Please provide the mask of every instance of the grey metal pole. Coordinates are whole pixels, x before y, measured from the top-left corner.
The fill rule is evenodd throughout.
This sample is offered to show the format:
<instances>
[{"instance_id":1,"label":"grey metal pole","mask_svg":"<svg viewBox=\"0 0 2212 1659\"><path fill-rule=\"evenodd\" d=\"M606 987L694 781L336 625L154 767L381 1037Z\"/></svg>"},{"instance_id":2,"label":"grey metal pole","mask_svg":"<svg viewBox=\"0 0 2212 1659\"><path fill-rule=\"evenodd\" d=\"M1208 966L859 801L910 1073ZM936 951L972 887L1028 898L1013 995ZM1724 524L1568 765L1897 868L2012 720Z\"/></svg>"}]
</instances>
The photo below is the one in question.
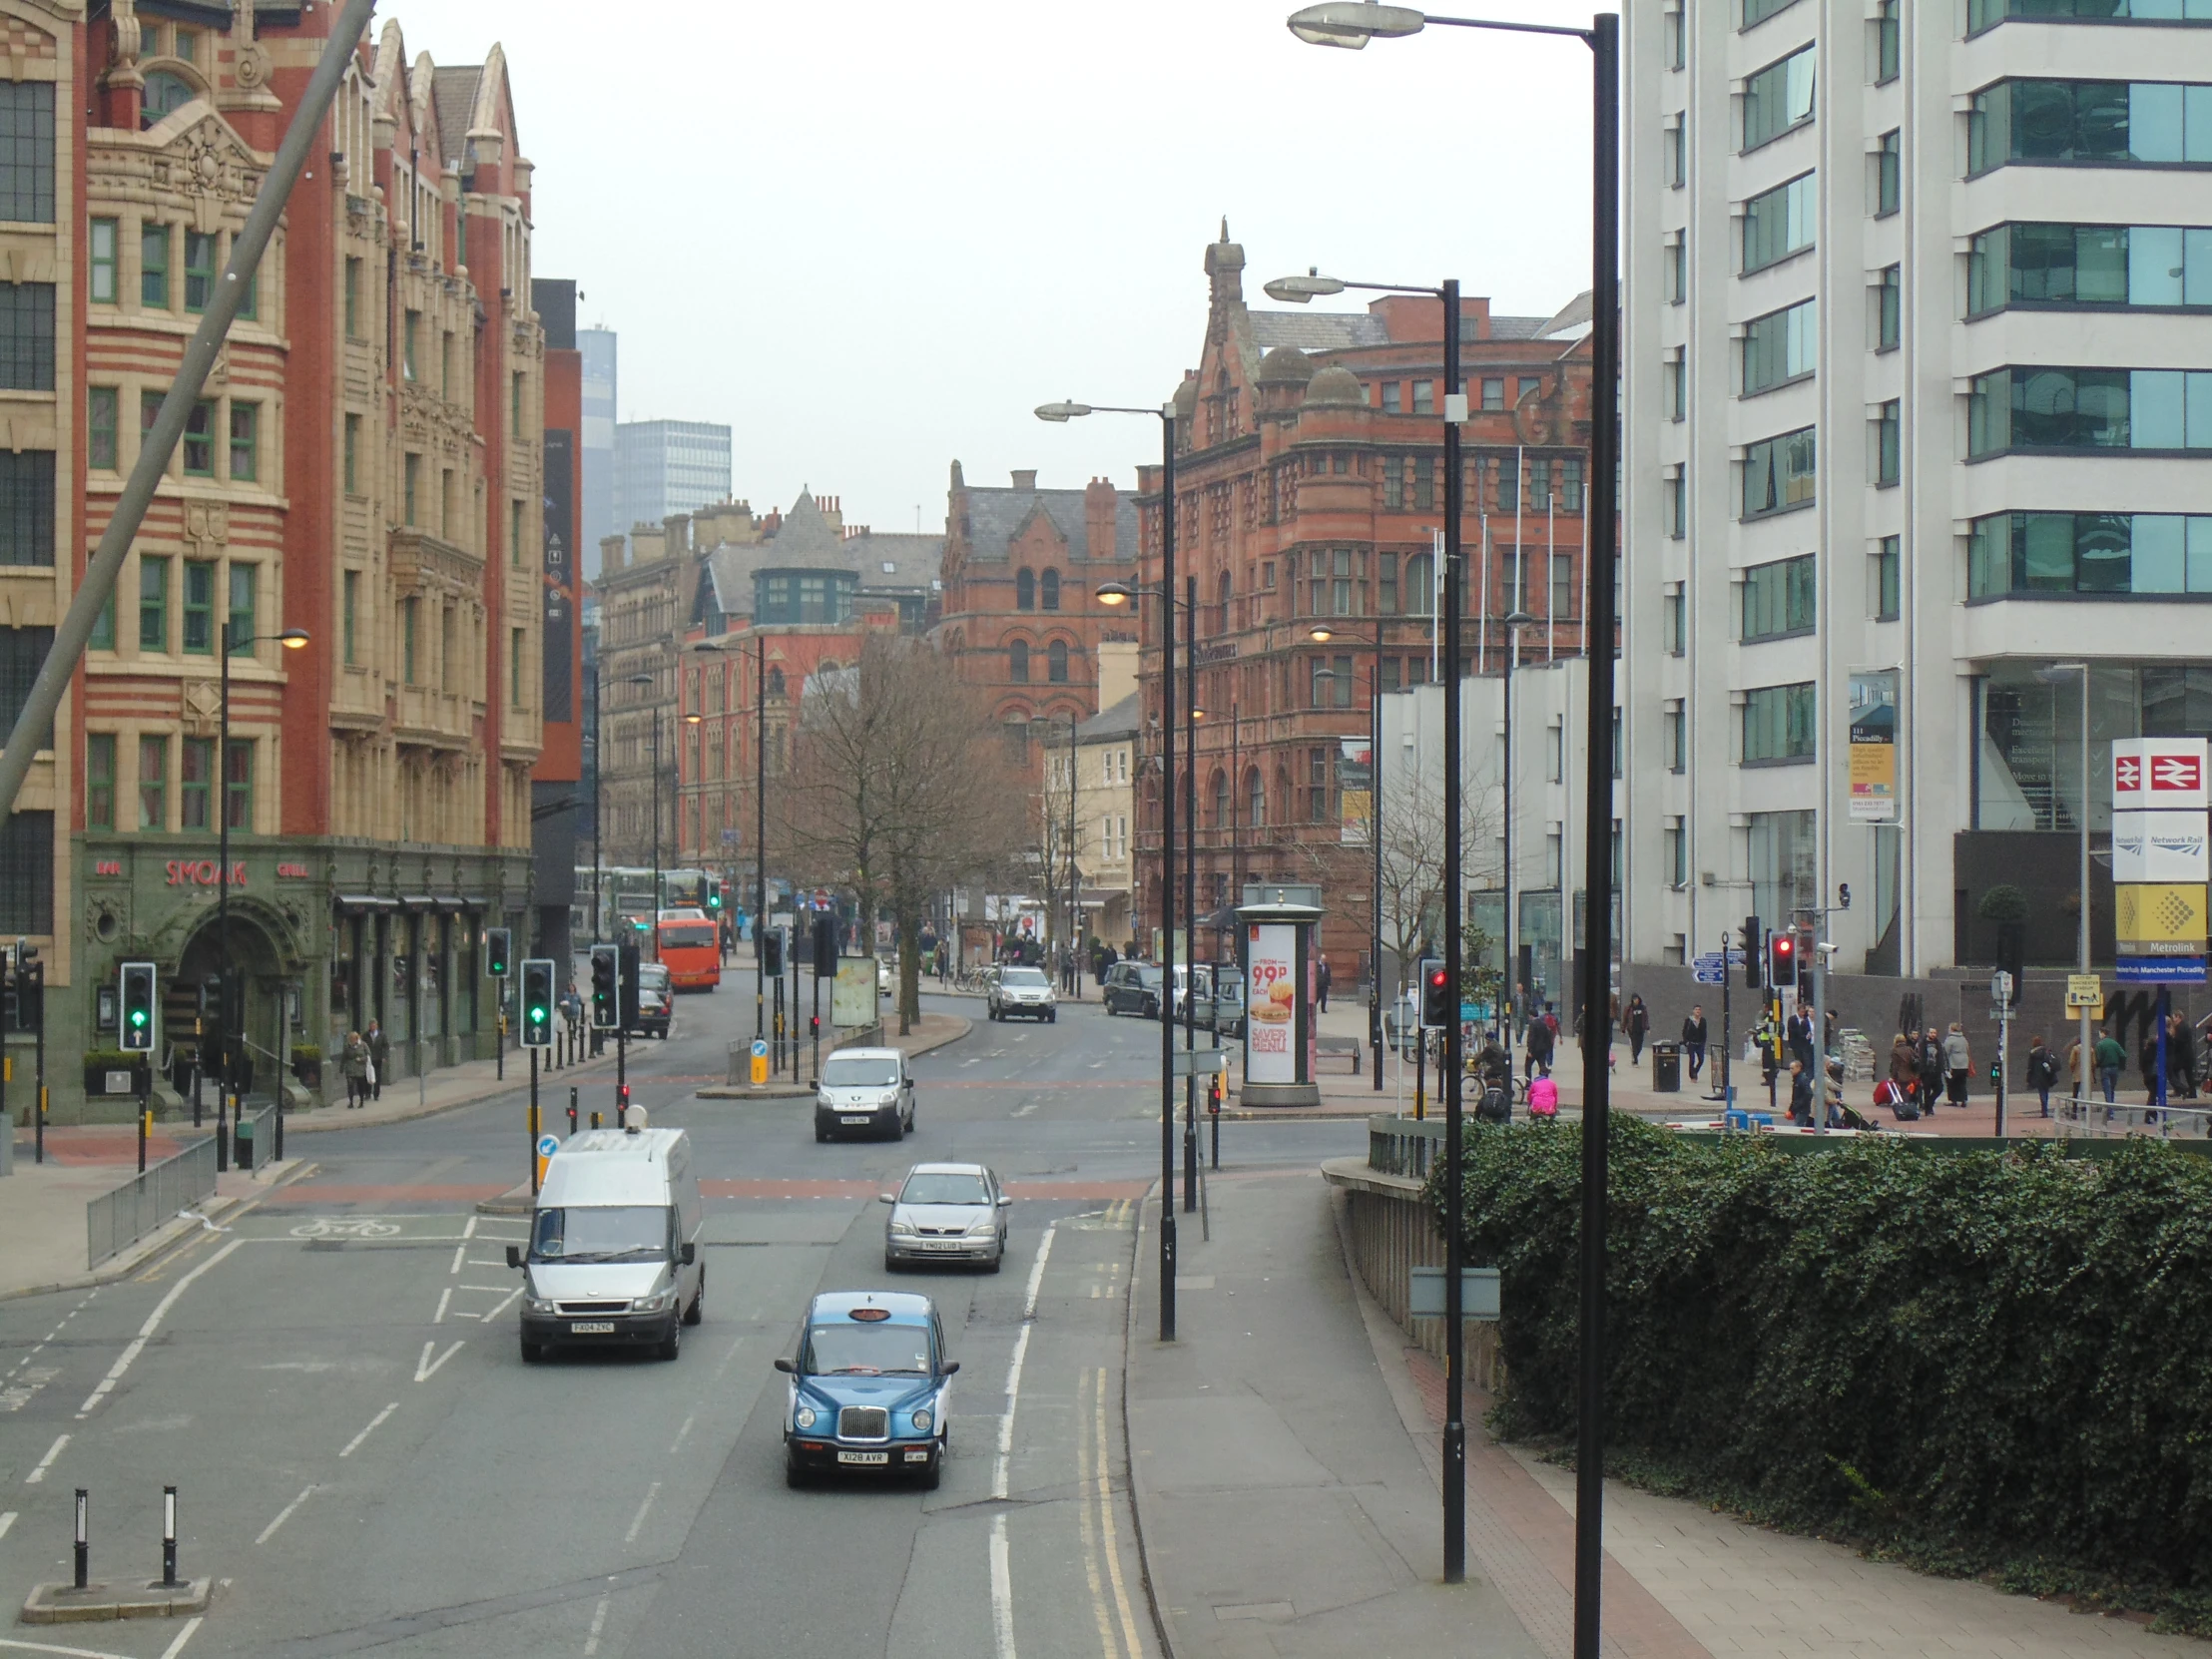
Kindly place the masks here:
<instances>
[{"instance_id":1,"label":"grey metal pole","mask_svg":"<svg viewBox=\"0 0 2212 1659\"><path fill-rule=\"evenodd\" d=\"M1448 1002L1442 1045L1440 1086L1445 1118L1445 1403L1442 1448L1444 1582L1460 1583L1465 1577L1465 1425L1464 1418L1462 1026L1457 1012L1463 984L1461 857L1461 752L1460 611L1462 587L1460 525L1463 484L1460 455L1460 294L1457 279L1446 279L1441 286L1444 332L1444 617L1442 644L1444 780L1443 803L1443 942Z\"/></svg>"},{"instance_id":2,"label":"grey metal pole","mask_svg":"<svg viewBox=\"0 0 2212 1659\"><path fill-rule=\"evenodd\" d=\"M2090 849L2089 667L2084 660L2080 677L2080 756L2079 898L2078 933L2079 972L2086 976L2091 970ZM2080 1009L2077 1057L2076 1112L2075 1133L2083 1132L2088 1120L2089 1082L2093 1060L2092 1021L2088 1005Z\"/></svg>"},{"instance_id":3,"label":"grey metal pole","mask_svg":"<svg viewBox=\"0 0 2212 1659\"><path fill-rule=\"evenodd\" d=\"M1381 996L1381 964L1382 884L1382 863L1381 837L1382 775L1380 685L1383 628L1378 622L1375 655L1371 678L1371 703L1370 833L1372 862L1370 1008L1370 1041L1372 1057L1372 1092L1382 1091L1382 1030Z\"/></svg>"},{"instance_id":4,"label":"grey metal pole","mask_svg":"<svg viewBox=\"0 0 2212 1659\"><path fill-rule=\"evenodd\" d=\"M227 1091L238 1074L238 1049L244 1040L245 1000L242 989L234 987L228 921L228 896L231 883L227 790L228 750L230 739L230 631L228 618L220 625L219 712L219 736L214 794L219 826L218 949L224 1035L224 1085Z\"/></svg>"},{"instance_id":5,"label":"grey metal pole","mask_svg":"<svg viewBox=\"0 0 2212 1659\"><path fill-rule=\"evenodd\" d=\"M765 742L766 734L765 697L766 677L765 642L757 633L754 643L757 670L756 703L756 908L755 931L756 957L756 1041L765 1035L765 1006L764 1002L766 889L765 856Z\"/></svg>"},{"instance_id":6,"label":"grey metal pole","mask_svg":"<svg viewBox=\"0 0 2212 1659\"><path fill-rule=\"evenodd\" d=\"M1176 524L1175 467L1176 421L1172 403L1162 408L1162 571L1160 591L1163 638L1163 690L1160 725L1162 736L1162 938L1163 972L1160 996L1162 1103L1161 1107L1160 1342L1175 1342L1177 1247L1174 1169L1174 1012L1173 975L1175 903L1175 600Z\"/></svg>"},{"instance_id":7,"label":"grey metal pole","mask_svg":"<svg viewBox=\"0 0 2212 1659\"><path fill-rule=\"evenodd\" d=\"M140 452L45 661L0 756L0 814L11 814L40 742L51 725L97 619L112 596L122 564L233 323L291 191L306 162L350 55L349 49L365 33L374 0L346 0L244 226L235 237L231 258L211 303L187 345L172 384L142 442Z\"/></svg>"},{"instance_id":8,"label":"grey metal pole","mask_svg":"<svg viewBox=\"0 0 2212 1659\"><path fill-rule=\"evenodd\" d=\"M1195 575L1186 578L1186 615L1187 639L1193 660L1186 664L1185 707L1187 756L1184 795L1187 834L1184 850L1184 906L1186 921L1184 1020L1186 1061L1183 1207L1186 1213L1198 1210L1198 1138L1196 1118L1197 1086L1195 1068L1189 1057L1195 1050L1196 969L1195 952L1196 901L1195 886L1195 854L1197 838L1196 790L1197 747L1195 725L1197 714L1196 636L1198 585Z\"/></svg>"}]
</instances>

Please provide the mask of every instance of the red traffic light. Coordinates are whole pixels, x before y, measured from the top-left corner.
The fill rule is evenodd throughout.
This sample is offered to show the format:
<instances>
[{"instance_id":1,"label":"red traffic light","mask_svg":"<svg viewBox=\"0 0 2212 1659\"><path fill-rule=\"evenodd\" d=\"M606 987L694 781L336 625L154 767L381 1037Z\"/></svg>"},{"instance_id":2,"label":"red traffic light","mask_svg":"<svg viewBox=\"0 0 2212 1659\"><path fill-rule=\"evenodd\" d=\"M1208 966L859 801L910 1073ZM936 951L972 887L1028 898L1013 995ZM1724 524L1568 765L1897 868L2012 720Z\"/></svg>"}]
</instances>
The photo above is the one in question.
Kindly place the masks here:
<instances>
[{"instance_id":1,"label":"red traffic light","mask_svg":"<svg viewBox=\"0 0 2212 1659\"><path fill-rule=\"evenodd\" d=\"M1778 959L1787 959L1794 956L1794 938L1788 935L1781 935L1774 940L1774 953Z\"/></svg>"}]
</instances>

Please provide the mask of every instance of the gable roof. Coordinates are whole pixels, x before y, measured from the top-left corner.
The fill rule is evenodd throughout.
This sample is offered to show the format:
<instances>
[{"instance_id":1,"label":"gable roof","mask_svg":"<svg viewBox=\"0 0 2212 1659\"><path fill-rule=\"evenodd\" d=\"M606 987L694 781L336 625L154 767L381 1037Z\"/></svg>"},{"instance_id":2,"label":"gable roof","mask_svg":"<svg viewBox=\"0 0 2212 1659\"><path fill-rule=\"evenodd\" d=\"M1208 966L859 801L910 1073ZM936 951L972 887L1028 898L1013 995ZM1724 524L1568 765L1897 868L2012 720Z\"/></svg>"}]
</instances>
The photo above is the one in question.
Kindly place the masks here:
<instances>
[{"instance_id":1,"label":"gable roof","mask_svg":"<svg viewBox=\"0 0 2212 1659\"><path fill-rule=\"evenodd\" d=\"M863 593L926 593L941 574L944 544L942 535L865 532L845 537L830 524L811 492L804 491L782 519L776 535L756 543L722 543L708 550L702 560L702 601L712 598L713 607L727 616L751 616L754 607L754 579L762 571L800 569L852 571ZM694 621L702 620L706 604L695 606Z\"/></svg>"},{"instance_id":2,"label":"gable roof","mask_svg":"<svg viewBox=\"0 0 2212 1659\"><path fill-rule=\"evenodd\" d=\"M970 486L966 490L970 558L1006 562L1011 542L1039 511L1048 519L1068 545L1072 558L1132 563L1137 556L1138 518L1133 494L1116 490L1114 547L1094 550L1089 545L1085 489L1039 490Z\"/></svg>"},{"instance_id":3,"label":"gable roof","mask_svg":"<svg viewBox=\"0 0 2212 1659\"><path fill-rule=\"evenodd\" d=\"M1133 692L1115 704L1079 724L1076 729L1077 743L1107 741L1135 736L1139 729L1142 692Z\"/></svg>"},{"instance_id":4,"label":"gable roof","mask_svg":"<svg viewBox=\"0 0 2212 1659\"><path fill-rule=\"evenodd\" d=\"M449 165L461 164L483 73L483 65L433 69L431 80L431 97L435 112L441 160Z\"/></svg>"}]
</instances>

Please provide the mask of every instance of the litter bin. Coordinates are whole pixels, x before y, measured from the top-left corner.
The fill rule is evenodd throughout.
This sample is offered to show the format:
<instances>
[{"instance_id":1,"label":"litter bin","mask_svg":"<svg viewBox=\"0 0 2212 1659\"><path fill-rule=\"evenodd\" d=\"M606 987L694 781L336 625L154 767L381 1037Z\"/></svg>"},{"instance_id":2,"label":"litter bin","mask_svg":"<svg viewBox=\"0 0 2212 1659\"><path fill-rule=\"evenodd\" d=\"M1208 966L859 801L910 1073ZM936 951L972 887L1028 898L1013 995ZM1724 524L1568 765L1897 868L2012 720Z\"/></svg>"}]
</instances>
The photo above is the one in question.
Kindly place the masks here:
<instances>
[{"instance_id":1,"label":"litter bin","mask_svg":"<svg viewBox=\"0 0 2212 1659\"><path fill-rule=\"evenodd\" d=\"M1681 1051L1679 1042L1660 1041L1653 1044L1651 1050L1651 1088L1656 1092L1679 1092L1681 1085Z\"/></svg>"}]
</instances>

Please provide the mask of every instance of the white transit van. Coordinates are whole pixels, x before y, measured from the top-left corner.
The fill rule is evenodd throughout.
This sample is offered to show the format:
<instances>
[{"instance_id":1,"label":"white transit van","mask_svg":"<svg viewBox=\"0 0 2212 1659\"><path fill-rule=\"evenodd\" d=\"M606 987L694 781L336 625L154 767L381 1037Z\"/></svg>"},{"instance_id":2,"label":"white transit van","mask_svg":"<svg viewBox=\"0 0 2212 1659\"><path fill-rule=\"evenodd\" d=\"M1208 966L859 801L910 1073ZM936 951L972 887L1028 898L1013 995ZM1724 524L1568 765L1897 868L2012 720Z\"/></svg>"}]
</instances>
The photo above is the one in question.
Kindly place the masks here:
<instances>
[{"instance_id":1,"label":"white transit van","mask_svg":"<svg viewBox=\"0 0 2212 1659\"><path fill-rule=\"evenodd\" d=\"M519 1345L524 1362L536 1362L554 1347L570 1346L651 1347L663 1361L679 1358L682 1326L699 1324L704 1309L704 1265L697 1254L703 1207L688 1134L680 1129L591 1130L569 1138L547 1165L527 1248L508 1246L507 1265L525 1272Z\"/></svg>"}]
</instances>

